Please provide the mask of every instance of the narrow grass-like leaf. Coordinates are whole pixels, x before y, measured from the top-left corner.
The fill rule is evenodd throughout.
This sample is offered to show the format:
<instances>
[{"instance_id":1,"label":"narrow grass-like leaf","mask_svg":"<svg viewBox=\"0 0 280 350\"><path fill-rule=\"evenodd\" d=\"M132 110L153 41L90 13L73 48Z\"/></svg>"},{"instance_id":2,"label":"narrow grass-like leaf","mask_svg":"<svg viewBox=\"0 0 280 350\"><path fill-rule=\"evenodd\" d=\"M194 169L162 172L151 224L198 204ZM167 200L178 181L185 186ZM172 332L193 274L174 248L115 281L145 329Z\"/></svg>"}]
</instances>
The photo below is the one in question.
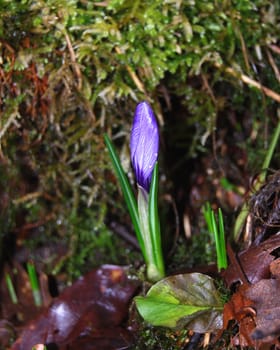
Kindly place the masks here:
<instances>
[{"instance_id":1,"label":"narrow grass-like leaf","mask_svg":"<svg viewBox=\"0 0 280 350\"><path fill-rule=\"evenodd\" d=\"M202 209L203 209L203 214L207 225L210 232L211 233L213 234L214 230L213 232L212 218L211 213L212 209L209 202L205 202L207 203L204 205Z\"/></svg>"},{"instance_id":2,"label":"narrow grass-like leaf","mask_svg":"<svg viewBox=\"0 0 280 350\"><path fill-rule=\"evenodd\" d=\"M11 278L9 274L7 272L5 276L6 283L9 293L11 299L13 304L17 304L18 302L18 300L13 283Z\"/></svg>"},{"instance_id":3,"label":"narrow grass-like leaf","mask_svg":"<svg viewBox=\"0 0 280 350\"><path fill-rule=\"evenodd\" d=\"M39 285L37 276L34 264L32 262L28 262L27 265L27 270L31 286L34 300L34 302L36 306L41 306L42 304L42 300Z\"/></svg>"},{"instance_id":4,"label":"narrow grass-like leaf","mask_svg":"<svg viewBox=\"0 0 280 350\"><path fill-rule=\"evenodd\" d=\"M221 261L220 268L227 268L227 257L226 250L225 235L224 224L223 220L223 216L221 208L219 208L218 210L218 214L219 232L219 243L220 247Z\"/></svg>"},{"instance_id":5,"label":"narrow grass-like leaf","mask_svg":"<svg viewBox=\"0 0 280 350\"><path fill-rule=\"evenodd\" d=\"M126 202L131 219L136 233L137 239L141 249L145 262L146 260L146 253L144 244L141 232L136 201L130 184L124 171L118 156L115 150L114 146L106 133L104 136L105 143L109 152L113 167L117 176L119 180L122 191Z\"/></svg>"},{"instance_id":6,"label":"narrow grass-like leaf","mask_svg":"<svg viewBox=\"0 0 280 350\"><path fill-rule=\"evenodd\" d=\"M149 223L150 229L151 239L153 250L154 259L158 272L158 280L164 277L164 265L162 251L161 237L160 226L158 211L158 164L156 161L153 173L152 178L149 195Z\"/></svg>"},{"instance_id":7,"label":"narrow grass-like leaf","mask_svg":"<svg viewBox=\"0 0 280 350\"><path fill-rule=\"evenodd\" d=\"M218 270L222 269L221 268L221 253L220 249L219 234L217 225L214 212L211 208L211 218L212 226L213 230L212 233L214 236L216 249L217 259Z\"/></svg>"},{"instance_id":8,"label":"narrow grass-like leaf","mask_svg":"<svg viewBox=\"0 0 280 350\"><path fill-rule=\"evenodd\" d=\"M218 210L218 225L217 222L216 217L214 212L209 203L208 201L203 208L203 212L207 226L209 231L214 237L217 257L217 264L219 272L222 269L227 267L227 258L226 251L225 236L223 218L222 212L220 208Z\"/></svg>"}]
</instances>

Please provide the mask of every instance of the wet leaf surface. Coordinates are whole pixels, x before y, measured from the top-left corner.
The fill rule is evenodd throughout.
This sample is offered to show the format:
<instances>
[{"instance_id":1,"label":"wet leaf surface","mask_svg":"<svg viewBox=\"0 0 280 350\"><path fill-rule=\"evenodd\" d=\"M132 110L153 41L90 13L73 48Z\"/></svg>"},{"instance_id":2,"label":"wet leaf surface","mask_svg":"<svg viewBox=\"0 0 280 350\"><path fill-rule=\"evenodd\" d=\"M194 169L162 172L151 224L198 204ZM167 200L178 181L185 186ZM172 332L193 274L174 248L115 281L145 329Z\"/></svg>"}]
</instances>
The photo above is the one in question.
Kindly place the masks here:
<instances>
[{"instance_id":1,"label":"wet leaf surface","mask_svg":"<svg viewBox=\"0 0 280 350\"><path fill-rule=\"evenodd\" d=\"M59 297L54 300L50 307L24 329L21 335L11 348L13 350L22 350L31 349L33 345L41 343L48 344L54 344L60 349L76 349L80 348L87 349L93 349L102 348L101 344L107 344L103 349L124 349L131 343L131 337L128 331L120 326L127 316L129 303L139 285L137 281L129 279L122 267L110 265L105 265L95 270L94 270L78 280L70 287L66 288Z\"/></svg>"},{"instance_id":2,"label":"wet leaf surface","mask_svg":"<svg viewBox=\"0 0 280 350\"><path fill-rule=\"evenodd\" d=\"M231 262L230 266L223 274L229 287L236 288L229 301L224 305L223 322L223 330L229 326L230 321L234 321L238 323L239 331L232 339L233 345L244 347L251 346L257 349L268 348L278 343L278 338L280 334L280 303L279 299L280 281L279 277L280 273L280 269L279 258L275 259L280 245L280 235L274 235L257 246L252 246L242 252L236 257L230 249L228 250Z\"/></svg>"},{"instance_id":3,"label":"wet leaf surface","mask_svg":"<svg viewBox=\"0 0 280 350\"><path fill-rule=\"evenodd\" d=\"M255 284L251 286L246 292L246 297L252 301L252 305L256 312L255 322L256 326L250 336L254 340L260 340L264 342L270 342L280 336L280 279L268 279L266 280L262 280Z\"/></svg>"},{"instance_id":4,"label":"wet leaf surface","mask_svg":"<svg viewBox=\"0 0 280 350\"><path fill-rule=\"evenodd\" d=\"M222 327L222 314L223 304L220 296L214 284L214 280L209 276L198 273L181 274L168 277L155 284L148 292L146 297L135 297L138 310L144 319L150 323L157 326L162 326L180 329L186 326L193 331L202 333L216 330Z\"/></svg>"},{"instance_id":5,"label":"wet leaf surface","mask_svg":"<svg viewBox=\"0 0 280 350\"><path fill-rule=\"evenodd\" d=\"M240 264L241 268L245 275L245 276L250 283L256 283L262 279L269 278L270 276L270 265L275 258L275 256L271 254L280 247L280 235L275 235L260 244L256 246L251 246L247 249L239 253L237 257ZM239 273L236 269L236 265L231 262L231 263L227 269L223 274L223 278L229 287L233 284L237 282L241 282L241 277Z\"/></svg>"}]
</instances>

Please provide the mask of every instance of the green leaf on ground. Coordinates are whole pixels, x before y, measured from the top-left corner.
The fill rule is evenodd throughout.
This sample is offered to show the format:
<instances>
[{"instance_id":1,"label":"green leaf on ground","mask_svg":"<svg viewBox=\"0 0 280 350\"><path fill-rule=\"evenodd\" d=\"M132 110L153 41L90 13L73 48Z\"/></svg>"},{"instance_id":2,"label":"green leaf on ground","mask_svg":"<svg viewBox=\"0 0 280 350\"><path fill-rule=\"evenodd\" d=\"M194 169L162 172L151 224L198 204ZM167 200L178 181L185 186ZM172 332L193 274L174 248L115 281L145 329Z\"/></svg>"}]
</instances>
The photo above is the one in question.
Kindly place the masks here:
<instances>
[{"instance_id":1,"label":"green leaf on ground","mask_svg":"<svg viewBox=\"0 0 280 350\"><path fill-rule=\"evenodd\" d=\"M139 296L135 298L137 308L142 317L149 323L155 326L161 326L180 329L186 327L196 332L204 333L213 331L222 328L222 320L223 302L214 284L214 280L210 277L206 275L198 273L193 273L189 274L180 274L168 277L153 285L148 292L146 297Z\"/></svg>"}]
</instances>

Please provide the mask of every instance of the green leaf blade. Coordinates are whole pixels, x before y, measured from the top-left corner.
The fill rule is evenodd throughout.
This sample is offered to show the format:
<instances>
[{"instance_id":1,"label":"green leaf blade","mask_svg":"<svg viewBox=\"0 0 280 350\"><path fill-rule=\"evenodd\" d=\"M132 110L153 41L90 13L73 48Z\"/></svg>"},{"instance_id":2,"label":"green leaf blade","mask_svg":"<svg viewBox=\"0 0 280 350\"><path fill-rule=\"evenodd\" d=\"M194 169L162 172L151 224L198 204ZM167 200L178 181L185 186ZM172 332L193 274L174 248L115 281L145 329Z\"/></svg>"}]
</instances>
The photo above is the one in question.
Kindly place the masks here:
<instances>
[{"instance_id":1,"label":"green leaf blade","mask_svg":"<svg viewBox=\"0 0 280 350\"><path fill-rule=\"evenodd\" d=\"M178 328L180 320L184 319L184 321L186 324L192 320L193 318L197 317L197 313L203 312L209 310L208 306L204 307L202 306L184 305L169 303L161 302L157 300L157 298L150 297L149 299L142 297L137 297L135 298L138 310L142 316L145 315L145 320L151 324L155 326L160 326L172 328Z\"/></svg>"},{"instance_id":2,"label":"green leaf blade","mask_svg":"<svg viewBox=\"0 0 280 350\"><path fill-rule=\"evenodd\" d=\"M198 273L182 274L168 277L160 281L151 287L146 297L135 297L138 310L142 317L149 323L156 326L161 326L180 329L186 326L194 331L203 333L213 331L222 328L222 317L223 303L221 298L215 287L213 279L209 276Z\"/></svg>"},{"instance_id":3,"label":"green leaf blade","mask_svg":"<svg viewBox=\"0 0 280 350\"><path fill-rule=\"evenodd\" d=\"M114 169L119 180L120 184L131 218L141 250L145 260L146 260L146 255L145 248L141 232L136 201L132 190L130 184L124 171L118 156L112 143L107 134L105 134L104 137L105 143L107 147L112 163Z\"/></svg>"}]
</instances>

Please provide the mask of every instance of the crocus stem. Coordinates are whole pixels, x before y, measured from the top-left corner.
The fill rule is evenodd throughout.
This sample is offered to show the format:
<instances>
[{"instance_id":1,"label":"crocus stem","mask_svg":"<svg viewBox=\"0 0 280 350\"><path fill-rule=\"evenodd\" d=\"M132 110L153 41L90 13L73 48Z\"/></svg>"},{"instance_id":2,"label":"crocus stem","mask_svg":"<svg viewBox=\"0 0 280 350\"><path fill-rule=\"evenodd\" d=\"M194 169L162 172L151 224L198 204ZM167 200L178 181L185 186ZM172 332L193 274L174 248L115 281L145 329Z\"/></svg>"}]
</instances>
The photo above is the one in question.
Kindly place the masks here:
<instances>
[{"instance_id":1,"label":"crocus stem","mask_svg":"<svg viewBox=\"0 0 280 350\"><path fill-rule=\"evenodd\" d=\"M162 262L159 266L159 256L158 247L155 246L155 240L153 236L151 231L151 227L149 217L149 195L144 188L138 185L138 211L141 230L146 252L147 276L149 280L154 282L160 280L164 275Z\"/></svg>"},{"instance_id":2,"label":"crocus stem","mask_svg":"<svg viewBox=\"0 0 280 350\"><path fill-rule=\"evenodd\" d=\"M138 186L138 211L140 226L142 236L144 243L146 254L146 263L149 264L149 262L153 260L152 244L150 238L149 220L148 217L149 213L148 212L148 194L145 190L145 189L140 186Z\"/></svg>"},{"instance_id":3,"label":"crocus stem","mask_svg":"<svg viewBox=\"0 0 280 350\"><path fill-rule=\"evenodd\" d=\"M163 278L165 274L163 255L162 248L161 237L160 224L158 212L158 181L159 183L158 176L158 162L156 162L153 172L152 177L151 185L149 193L149 223L151 238L153 249L153 255L154 253L157 269L157 273L159 278Z\"/></svg>"}]
</instances>

